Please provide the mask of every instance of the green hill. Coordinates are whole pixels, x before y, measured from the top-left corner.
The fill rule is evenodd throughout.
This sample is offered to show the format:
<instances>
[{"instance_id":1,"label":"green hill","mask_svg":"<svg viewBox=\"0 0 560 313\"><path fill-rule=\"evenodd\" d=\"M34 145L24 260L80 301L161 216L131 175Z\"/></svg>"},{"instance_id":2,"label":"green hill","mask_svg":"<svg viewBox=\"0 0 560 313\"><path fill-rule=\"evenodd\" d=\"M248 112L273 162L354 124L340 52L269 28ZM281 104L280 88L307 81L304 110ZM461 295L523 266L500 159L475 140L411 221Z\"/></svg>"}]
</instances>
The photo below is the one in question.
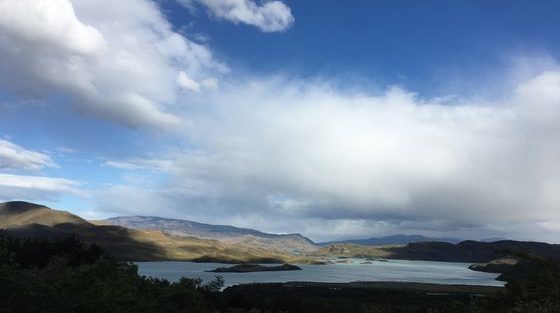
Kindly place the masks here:
<instances>
[{"instance_id":1,"label":"green hill","mask_svg":"<svg viewBox=\"0 0 560 313\"><path fill-rule=\"evenodd\" d=\"M146 229L142 230L113 225L102 225L91 223L75 215L64 211L54 210L45 206L27 202L15 201L0 204L0 227L10 234L17 237L54 238L76 234L84 243L96 243L103 247L112 255L116 257L134 261L149 260L176 260L217 261L235 263L253 262L257 263L290 262L306 263L312 261L290 253L239 244L225 243L217 240L173 235L160 230Z\"/></svg>"}]
</instances>

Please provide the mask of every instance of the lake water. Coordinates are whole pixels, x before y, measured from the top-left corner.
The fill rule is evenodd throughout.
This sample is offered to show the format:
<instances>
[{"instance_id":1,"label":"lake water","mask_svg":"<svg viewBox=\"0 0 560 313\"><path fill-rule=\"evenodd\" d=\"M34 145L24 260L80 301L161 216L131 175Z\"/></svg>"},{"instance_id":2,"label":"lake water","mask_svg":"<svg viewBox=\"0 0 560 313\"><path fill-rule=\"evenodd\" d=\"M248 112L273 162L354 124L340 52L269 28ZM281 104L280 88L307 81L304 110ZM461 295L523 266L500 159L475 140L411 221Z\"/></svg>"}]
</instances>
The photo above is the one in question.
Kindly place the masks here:
<instances>
[{"instance_id":1,"label":"lake water","mask_svg":"<svg viewBox=\"0 0 560 313\"><path fill-rule=\"evenodd\" d=\"M360 259L351 259L352 263L344 264L339 263L326 265L298 265L304 270L298 271L268 272L238 273L218 273L204 272L220 267L228 267L232 264L180 262L137 262L139 274L153 277L166 279L170 281L177 281L184 276L190 278L200 278L204 281L210 281L218 275L224 278L226 286L249 283L283 282L294 281L325 282L342 283L360 281L390 281L447 284L482 285L491 286L504 286L503 282L494 280L499 274L486 273L473 271L468 269L469 263L396 260L390 260L386 262L374 261L370 264L361 264L366 260Z\"/></svg>"}]
</instances>

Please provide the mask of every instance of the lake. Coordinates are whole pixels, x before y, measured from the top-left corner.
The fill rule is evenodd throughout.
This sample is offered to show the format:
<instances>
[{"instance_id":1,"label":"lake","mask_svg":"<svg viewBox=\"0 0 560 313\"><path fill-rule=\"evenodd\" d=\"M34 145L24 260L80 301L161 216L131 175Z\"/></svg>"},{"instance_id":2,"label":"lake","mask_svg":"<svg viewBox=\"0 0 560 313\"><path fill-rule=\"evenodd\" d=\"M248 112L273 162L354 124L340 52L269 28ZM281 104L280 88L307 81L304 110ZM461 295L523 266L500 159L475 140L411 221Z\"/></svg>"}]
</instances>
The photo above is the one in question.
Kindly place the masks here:
<instances>
[{"instance_id":1,"label":"lake","mask_svg":"<svg viewBox=\"0 0 560 313\"><path fill-rule=\"evenodd\" d=\"M219 267L228 267L232 264L180 262L137 262L139 274L158 278L162 278L172 281L177 281L184 276L190 278L200 278L204 281L210 281L218 275L224 277L226 287L238 284L298 281L343 283L359 281L389 281L446 284L481 285L490 286L503 286L504 282L496 281L497 274L472 271L468 269L469 263L418 261L401 260L373 261L369 264L362 264L365 259L349 259L350 263L344 264L340 263L325 265L298 265L304 270L298 271L241 273L216 273L204 272Z\"/></svg>"}]
</instances>

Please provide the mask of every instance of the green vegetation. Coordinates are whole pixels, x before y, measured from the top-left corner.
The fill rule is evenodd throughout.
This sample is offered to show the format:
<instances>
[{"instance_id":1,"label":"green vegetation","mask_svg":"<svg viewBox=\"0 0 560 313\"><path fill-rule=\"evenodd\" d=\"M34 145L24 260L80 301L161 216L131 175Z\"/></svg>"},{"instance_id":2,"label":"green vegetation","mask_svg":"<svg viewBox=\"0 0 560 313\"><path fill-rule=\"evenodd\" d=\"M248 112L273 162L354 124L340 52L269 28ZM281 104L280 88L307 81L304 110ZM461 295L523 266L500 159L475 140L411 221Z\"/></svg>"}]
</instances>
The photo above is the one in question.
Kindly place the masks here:
<instances>
[{"instance_id":1,"label":"green vegetation","mask_svg":"<svg viewBox=\"0 0 560 313\"><path fill-rule=\"evenodd\" d=\"M545 313L560 312L560 264L558 261L537 257L523 253L517 255L522 260L509 270L500 276L500 279L507 281L508 300L512 303L513 309L509 312L522 313Z\"/></svg>"},{"instance_id":2,"label":"green vegetation","mask_svg":"<svg viewBox=\"0 0 560 313\"><path fill-rule=\"evenodd\" d=\"M220 279L204 285L200 280L183 278L178 283L170 283L164 280L142 277L137 274L137 267L131 263L113 260L107 256L104 251L95 245L84 246L74 236L52 241L38 240L22 240L11 239L0 233L0 312L24 313L29 312L53 313L76 312L84 313L93 312L211 312L218 303L217 296L224 282Z\"/></svg>"}]
</instances>

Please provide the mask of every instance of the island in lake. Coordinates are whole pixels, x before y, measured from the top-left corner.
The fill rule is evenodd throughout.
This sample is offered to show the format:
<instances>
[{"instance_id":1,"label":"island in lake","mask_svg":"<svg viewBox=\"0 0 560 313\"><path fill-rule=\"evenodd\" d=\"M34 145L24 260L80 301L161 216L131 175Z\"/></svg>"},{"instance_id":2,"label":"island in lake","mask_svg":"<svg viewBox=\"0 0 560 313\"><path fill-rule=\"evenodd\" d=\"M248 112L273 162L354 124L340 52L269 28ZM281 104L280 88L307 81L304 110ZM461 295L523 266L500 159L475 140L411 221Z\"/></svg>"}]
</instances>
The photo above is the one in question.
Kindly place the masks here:
<instances>
[{"instance_id":1,"label":"island in lake","mask_svg":"<svg viewBox=\"0 0 560 313\"><path fill-rule=\"evenodd\" d=\"M254 272L277 271L286 271L303 270L299 266L288 264L284 264L276 266L267 266L256 264L241 264L228 267L221 267L207 272L215 272L219 273L223 272L244 273Z\"/></svg>"}]
</instances>

